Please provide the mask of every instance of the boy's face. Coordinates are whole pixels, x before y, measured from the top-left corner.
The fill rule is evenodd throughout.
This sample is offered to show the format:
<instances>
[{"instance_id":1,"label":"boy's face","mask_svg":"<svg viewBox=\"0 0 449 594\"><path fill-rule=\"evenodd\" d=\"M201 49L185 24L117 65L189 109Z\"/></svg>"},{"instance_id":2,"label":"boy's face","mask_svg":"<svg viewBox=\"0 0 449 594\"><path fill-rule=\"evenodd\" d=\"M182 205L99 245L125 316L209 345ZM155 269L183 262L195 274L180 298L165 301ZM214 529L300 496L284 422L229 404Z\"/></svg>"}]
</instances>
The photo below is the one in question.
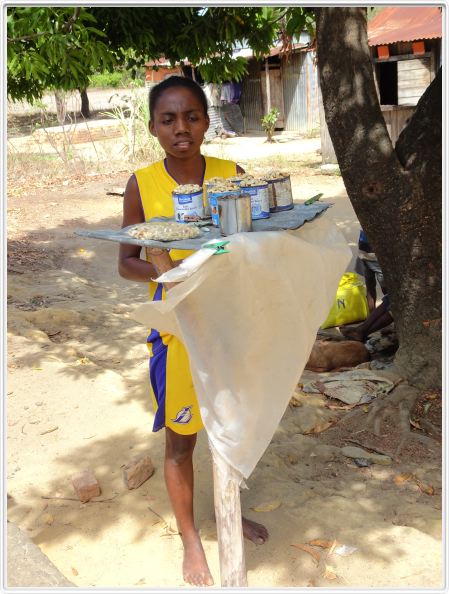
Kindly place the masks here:
<instances>
[{"instance_id":1,"label":"boy's face","mask_svg":"<svg viewBox=\"0 0 449 594\"><path fill-rule=\"evenodd\" d=\"M209 118L204 112L203 105L195 95L189 89L182 87L175 87L165 90L156 103L154 110L153 119L150 123L150 132L157 137L166 154L179 158L188 158L198 153L209 125Z\"/></svg>"}]
</instances>

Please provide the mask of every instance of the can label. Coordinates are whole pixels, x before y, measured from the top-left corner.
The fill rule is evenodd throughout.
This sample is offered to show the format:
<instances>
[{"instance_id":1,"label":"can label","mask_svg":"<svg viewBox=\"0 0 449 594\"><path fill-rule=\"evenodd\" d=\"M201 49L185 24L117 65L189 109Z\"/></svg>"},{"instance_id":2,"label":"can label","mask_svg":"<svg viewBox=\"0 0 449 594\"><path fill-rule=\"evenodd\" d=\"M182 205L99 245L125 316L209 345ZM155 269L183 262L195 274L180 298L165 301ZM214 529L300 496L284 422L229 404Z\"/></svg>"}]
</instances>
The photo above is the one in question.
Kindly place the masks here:
<instances>
[{"instance_id":1,"label":"can label","mask_svg":"<svg viewBox=\"0 0 449 594\"><path fill-rule=\"evenodd\" d=\"M221 196L232 195L239 195L241 191L235 191L235 190L224 192L213 192L213 188L212 191L208 193L208 198L211 212L212 224L217 227L219 226L218 198Z\"/></svg>"},{"instance_id":2,"label":"can label","mask_svg":"<svg viewBox=\"0 0 449 594\"><path fill-rule=\"evenodd\" d=\"M203 190L190 194L178 194L173 192L172 196L174 204L175 218L176 222L185 222L184 219L185 215L192 216L204 217Z\"/></svg>"},{"instance_id":3,"label":"can label","mask_svg":"<svg viewBox=\"0 0 449 594\"><path fill-rule=\"evenodd\" d=\"M291 188L290 176L282 178L268 181L269 188L270 212L276 212L293 209L293 198Z\"/></svg>"},{"instance_id":4,"label":"can label","mask_svg":"<svg viewBox=\"0 0 449 594\"><path fill-rule=\"evenodd\" d=\"M262 186L258 186L242 187L242 191L247 194L251 195L251 215L253 220L268 218L270 214L269 197L268 184Z\"/></svg>"}]
</instances>

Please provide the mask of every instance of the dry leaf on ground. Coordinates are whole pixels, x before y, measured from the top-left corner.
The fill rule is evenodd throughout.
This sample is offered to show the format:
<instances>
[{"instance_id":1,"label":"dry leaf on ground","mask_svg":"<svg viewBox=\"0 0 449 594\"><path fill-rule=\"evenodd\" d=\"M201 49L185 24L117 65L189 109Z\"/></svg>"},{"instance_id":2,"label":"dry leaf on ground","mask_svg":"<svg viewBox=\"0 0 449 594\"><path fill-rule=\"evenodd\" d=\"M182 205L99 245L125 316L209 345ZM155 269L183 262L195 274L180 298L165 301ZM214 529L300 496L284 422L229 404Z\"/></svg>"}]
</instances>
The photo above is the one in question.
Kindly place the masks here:
<instances>
[{"instance_id":1,"label":"dry leaf on ground","mask_svg":"<svg viewBox=\"0 0 449 594\"><path fill-rule=\"evenodd\" d=\"M433 400L437 398L439 394L437 393L439 392L433 392L429 394L425 397L425 400Z\"/></svg>"},{"instance_id":2,"label":"dry leaf on ground","mask_svg":"<svg viewBox=\"0 0 449 594\"><path fill-rule=\"evenodd\" d=\"M319 433L324 431L330 427L334 425L334 421L324 421L322 422L317 424L310 429L306 431L303 432L304 434Z\"/></svg>"},{"instance_id":3,"label":"dry leaf on ground","mask_svg":"<svg viewBox=\"0 0 449 594\"><path fill-rule=\"evenodd\" d=\"M290 546L293 546L300 549L309 554L314 558L317 563L319 563L321 555L311 546L307 544L293 544Z\"/></svg>"},{"instance_id":4,"label":"dry leaf on ground","mask_svg":"<svg viewBox=\"0 0 449 594\"><path fill-rule=\"evenodd\" d=\"M324 576L323 577L330 580L333 580L337 578L337 574L335 572L334 568L328 565L326 565L325 568Z\"/></svg>"},{"instance_id":5,"label":"dry leaf on ground","mask_svg":"<svg viewBox=\"0 0 449 594\"><path fill-rule=\"evenodd\" d=\"M308 540L308 544L313 546L317 546L323 548L331 548L331 545L332 547L334 541L330 540L322 539L313 539L309 541Z\"/></svg>"},{"instance_id":6,"label":"dry leaf on ground","mask_svg":"<svg viewBox=\"0 0 449 594\"><path fill-rule=\"evenodd\" d=\"M394 478L394 482L396 485L400 485L408 481L413 478L415 476L411 473L402 473L397 475Z\"/></svg>"},{"instance_id":7,"label":"dry leaf on ground","mask_svg":"<svg viewBox=\"0 0 449 594\"><path fill-rule=\"evenodd\" d=\"M40 435L44 435L55 431L59 429L59 427L57 426L53 426L55 427L50 428L47 430L41 433L40 434Z\"/></svg>"},{"instance_id":8,"label":"dry leaf on ground","mask_svg":"<svg viewBox=\"0 0 449 594\"><path fill-rule=\"evenodd\" d=\"M77 359L76 364L79 365L86 365L91 363L90 359L87 357L84 357Z\"/></svg>"},{"instance_id":9,"label":"dry leaf on ground","mask_svg":"<svg viewBox=\"0 0 449 594\"><path fill-rule=\"evenodd\" d=\"M279 500L273 500L273 501L262 503L256 506L251 508L253 511L260 512L269 512L273 511L278 508L279 508L282 502Z\"/></svg>"},{"instance_id":10,"label":"dry leaf on ground","mask_svg":"<svg viewBox=\"0 0 449 594\"><path fill-rule=\"evenodd\" d=\"M435 490L433 486L424 483L417 479L415 479L415 482L421 491L430 496L436 495L435 494Z\"/></svg>"}]
</instances>

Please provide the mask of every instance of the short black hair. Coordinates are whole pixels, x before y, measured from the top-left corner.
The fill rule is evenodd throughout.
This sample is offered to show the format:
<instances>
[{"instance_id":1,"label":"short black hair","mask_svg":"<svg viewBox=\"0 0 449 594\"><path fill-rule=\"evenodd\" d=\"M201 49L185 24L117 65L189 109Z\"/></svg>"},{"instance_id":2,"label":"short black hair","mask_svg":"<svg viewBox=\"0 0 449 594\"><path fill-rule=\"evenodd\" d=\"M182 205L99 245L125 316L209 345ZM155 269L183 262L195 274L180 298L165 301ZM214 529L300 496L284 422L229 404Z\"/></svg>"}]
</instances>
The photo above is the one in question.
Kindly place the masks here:
<instances>
[{"instance_id":1,"label":"short black hair","mask_svg":"<svg viewBox=\"0 0 449 594\"><path fill-rule=\"evenodd\" d=\"M154 116L154 110L158 101L161 96L168 88L181 87L189 89L195 95L202 105L206 116L208 111L208 105L206 96L200 85L190 78L182 76L173 75L154 86L149 93L149 104L150 120L153 120Z\"/></svg>"}]
</instances>

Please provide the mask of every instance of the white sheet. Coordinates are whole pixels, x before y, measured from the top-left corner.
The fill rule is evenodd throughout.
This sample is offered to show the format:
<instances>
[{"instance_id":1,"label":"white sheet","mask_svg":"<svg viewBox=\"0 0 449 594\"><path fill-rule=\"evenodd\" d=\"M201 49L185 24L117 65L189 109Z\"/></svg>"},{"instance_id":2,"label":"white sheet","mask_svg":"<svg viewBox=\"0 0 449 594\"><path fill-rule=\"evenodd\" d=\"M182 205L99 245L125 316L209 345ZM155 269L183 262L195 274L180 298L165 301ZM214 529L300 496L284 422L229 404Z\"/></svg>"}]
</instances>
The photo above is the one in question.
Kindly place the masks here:
<instances>
[{"instance_id":1,"label":"white sheet","mask_svg":"<svg viewBox=\"0 0 449 594\"><path fill-rule=\"evenodd\" d=\"M169 332L179 337L187 348L195 387L203 421L211 442L223 459L246 478L250 475L272 438L306 363L321 323L326 317L334 300L339 281L351 258L351 251L338 228L322 216L294 231L243 233L228 237L230 253L213 256L205 261L191 276L168 292L166 301L150 302L137 308L132 317L146 326Z\"/></svg>"}]
</instances>

